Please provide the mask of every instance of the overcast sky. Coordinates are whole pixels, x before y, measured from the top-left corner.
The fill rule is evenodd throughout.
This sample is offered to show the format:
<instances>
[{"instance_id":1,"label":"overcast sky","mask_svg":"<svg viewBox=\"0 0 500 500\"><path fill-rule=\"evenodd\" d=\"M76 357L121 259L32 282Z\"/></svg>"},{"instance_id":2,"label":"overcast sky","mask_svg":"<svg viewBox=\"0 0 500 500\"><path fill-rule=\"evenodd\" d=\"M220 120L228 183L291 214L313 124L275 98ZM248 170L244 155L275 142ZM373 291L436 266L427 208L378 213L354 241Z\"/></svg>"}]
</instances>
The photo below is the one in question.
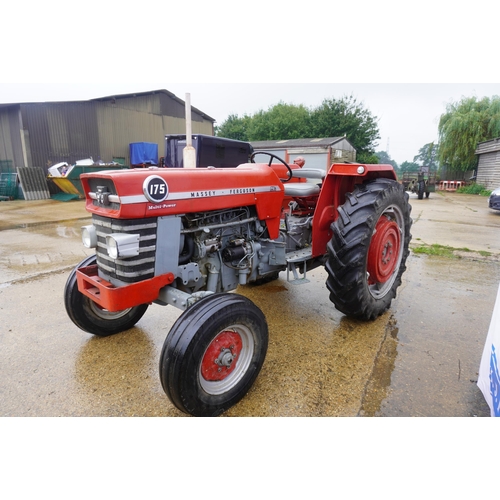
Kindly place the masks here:
<instances>
[{"instance_id":1,"label":"overcast sky","mask_svg":"<svg viewBox=\"0 0 500 500\"><path fill-rule=\"evenodd\" d=\"M438 120L449 102L468 96L500 96L500 75L494 54L498 43L498 16L491 10L492 0L476 0L474 10L492 13L472 19L469 10L444 1L426 0L411 4L390 0L354 0L341 4L312 0L307 3L291 4L282 0L255 0L250 4L237 4L229 0L193 1L188 4L145 0L130 9L115 1L86 0L85 8L61 9L59 0L11 2L3 11L0 35L0 103L82 100L118 94L166 89L182 99L190 92L192 105L214 118L219 125L231 114L251 114L280 102L316 107L326 98L337 98L352 94L379 119L380 140L377 150L389 150L391 157L399 163L412 160L422 146L437 139ZM484 83L446 83L476 81Z\"/></svg>"},{"instance_id":2,"label":"overcast sky","mask_svg":"<svg viewBox=\"0 0 500 500\"><path fill-rule=\"evenodd\" d=\"M326 98L337 98L352 94L377 117L381 137L377 150L388 150L391 157L399 163L412 160L422 146L438 139L438 123L440 115L445 112L447 102L457 102L462 96L485 96L500 95L500 84L421 84L317 83L248 83L170 83L166 81L146 83L79 83L0 84L0 103L70 100L83 100L111 95L165 89L185 100L185 93L190 93L192 105L209 115L220 124L231 114L252 114L261 109L266 109L280 101L315 108Z\"/></svg>"},{"instance_id":3,"label":"overcast sky","mask_svg":"<svg viewBox=\"0 0 500 500\"><path fill-rule=\"evenodd\" d=\"M68 4L58 0L3 2L0 36L0 103L87 99L123 93L140 92L165 88L183 99L186 92L191 93L192 104L221 123L231 113L250 114L281 101L315 107L324 99L352 93L380 120L380 149L386 149L388 139L390 154L399 163L413 159L422 145L437 139L437 122L447 103L471 95L500 95L498 52L498 8L493 0L477 0L472 4L431 0L404 2L397 0L352 0L344 2L265 0L242 2L227 0L168 2L146 0L136 3L97 0ZM286 456L277 455L275 449L269 449L274 473L287 479L279 483L278 493L292 491L318 495L318 485L331 489L329 477L330 462L309 459L323 456L325 436L334 435L336 450L334 465L345 478L343 485L356 484L358 470L338 460L367 443L375 448L383 466L399 454L405 457L392 475L404 477L409 469L420 471L420 455L405 453L405 442L389 436L414 435L425 424L421 440L432 454L432 443L425 439L433 430L433 421L389 424L378 433L365 426L338 427L350 423L325 419L321 426L307 422L279 424L286 436L293 434ZM205 443L208 434L202 425L199 433L188 431L193 442L186 446L186 429L169 421L168 443L177 453ZM262 442L274 443L266 421L252 439L262 450ZM449 470L464 468L461 454L444 455ZM367 474L372 483L385 473L376 464ZM144 477L157 469L154 459L145 462ZM245 436L251 436L259 422L245 424ZM61 455L56 445L48 462L52 466ZM139 438L138 429L121 426L120 430ZM226 419L234 434L240 431L236 420ZM298 468L304 478L315 477L315 481L296 482ZM156 458L156 448L144 449L143 456ZM385 449L371 437L384 435ZM91 457L89 449L81 458L82 467ZM407 82L438 82L443 84L412 85ZM482 82L490 84L449 84L445 82ZM96 430L92 427L88 439L94 439ZM450 420L450 433L458 432ZM379 432L384 419L377 419ZM347 82L380 82L353 84ZM29 444L33 448L33 432Z\"/></svg>"}]
</instances>

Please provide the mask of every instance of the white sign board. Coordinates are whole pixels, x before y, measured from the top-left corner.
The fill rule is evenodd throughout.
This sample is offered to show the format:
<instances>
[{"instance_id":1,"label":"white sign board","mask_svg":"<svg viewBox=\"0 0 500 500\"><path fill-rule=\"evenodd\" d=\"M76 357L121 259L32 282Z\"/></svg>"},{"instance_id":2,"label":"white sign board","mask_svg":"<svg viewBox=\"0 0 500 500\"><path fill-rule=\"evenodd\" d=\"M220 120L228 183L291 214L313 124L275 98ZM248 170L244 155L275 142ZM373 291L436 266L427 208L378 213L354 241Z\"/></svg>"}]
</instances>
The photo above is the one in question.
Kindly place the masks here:
<instances>
[{"instance_id":1,"label":"white sign board","mask_svg":"<svg viewBox=\"0 0 500 500\"><path fill-rule=\"evenodd\" d=\"M491 417L500 417L500 377L498 360L500 359L500 286L495 305L480 365L478 382L478 386L482 392L491 410Z\"/></svg>"}]
</instances>

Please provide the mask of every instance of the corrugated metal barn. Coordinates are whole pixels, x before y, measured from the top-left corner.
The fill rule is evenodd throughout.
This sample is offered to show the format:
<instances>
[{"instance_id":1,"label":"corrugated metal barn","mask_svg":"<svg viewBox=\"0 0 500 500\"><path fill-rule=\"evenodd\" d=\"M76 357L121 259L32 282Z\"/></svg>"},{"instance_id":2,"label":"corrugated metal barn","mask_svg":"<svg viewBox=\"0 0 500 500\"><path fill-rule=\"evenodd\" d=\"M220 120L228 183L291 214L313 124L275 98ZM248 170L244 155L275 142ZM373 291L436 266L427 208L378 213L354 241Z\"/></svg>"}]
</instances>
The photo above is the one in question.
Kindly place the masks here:
<instances>
[{"instance_id":1,"label":"corrugated metal barn","mask_svg":"<svg viewBox=\"0 0 500 500\"><path fill-rule=\"evenodd\" d=\"M356 150L348 140L344 137L337 137L335 138L297 139L274 141L260 141L251 143L255 151L267 151L280 157L288 163L292 163L295 158L299 156L303 157L306 162L306 167L311 168L318 168L327 171L330 166L334 163L356 162ZM257 157L257 161L269 162L269 158L264 157Z\"/></svg>"},{"instance_id":2,"label":"corrugated metal barn","mask_svg":"<svg viewBox=\"0 0 500 500\"><path fill-rule=\"evenodd\" d=\"M116 162L130 166L129 147L130 143L145 142L158 144L159 156L163 156L165 135L185 133L185 102L165 89L146 92L112 96L94 99L88 101L0 104L0 171L14 171L18 167L42 167L46 173L50 166L62 162L73 164L79 160L90 158L107 163ZM214 135L214 119L193 107L192 112L192 133Z\"/></svg>"},{"instance_id":3,"label":"corrugated metal barn","mask_svg":"<svg viewBox=\"0 0 500 500\"><path fill-rule=\"evenodd\" d=\"M500 187L500 137L492 140L480 143L479 143L475 153L479 158L477 172L477 184L481 185L490 190Z\"/></svg>"}]
</instances>

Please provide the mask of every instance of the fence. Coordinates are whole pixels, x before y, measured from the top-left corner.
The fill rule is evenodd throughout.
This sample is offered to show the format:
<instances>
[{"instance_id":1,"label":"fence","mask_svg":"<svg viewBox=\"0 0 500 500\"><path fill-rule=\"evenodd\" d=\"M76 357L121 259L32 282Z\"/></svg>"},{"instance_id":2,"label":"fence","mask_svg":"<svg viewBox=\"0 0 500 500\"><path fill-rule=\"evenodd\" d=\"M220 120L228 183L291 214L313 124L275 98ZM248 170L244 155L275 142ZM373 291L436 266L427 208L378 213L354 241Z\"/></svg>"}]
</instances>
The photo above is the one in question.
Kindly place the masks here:
<instances>
[{"instance_id":1,"label":"fence","mask_svg":"<svg viewBox=\"0 0 500 500\"><path fill-rule=\"evenodd\" d=\"M0 172L0 200L10 200L17 198L18 185L17 187L17 173L6 173Z\"/></svg>"}]
</instances>

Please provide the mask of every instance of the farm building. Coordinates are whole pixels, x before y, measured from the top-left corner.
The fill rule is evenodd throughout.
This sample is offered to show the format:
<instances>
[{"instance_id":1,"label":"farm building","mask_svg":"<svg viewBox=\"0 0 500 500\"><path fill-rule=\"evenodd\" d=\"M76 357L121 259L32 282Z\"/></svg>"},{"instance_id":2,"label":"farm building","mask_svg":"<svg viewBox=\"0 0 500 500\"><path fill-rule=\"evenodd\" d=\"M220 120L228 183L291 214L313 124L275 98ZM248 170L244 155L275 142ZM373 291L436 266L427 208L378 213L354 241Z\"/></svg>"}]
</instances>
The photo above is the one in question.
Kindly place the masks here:
<instances>
[{"instance_id":1,"label":"farm building","mask_svg":"<svg viewBox=\"0 0 500 500\"><path fill-rule=\"evenodd\" d=\"M500 137L486 142L479 143L475 153L478 157L477 178L476 183L490 190L498 188L500 185Z\"/></svg>"},{"instance_id":2,"label":"farm building","mask_svg":"<svg viewBox=\"0 0 500 500\"><path fill-rule=\"evenodd\" d=\"M139 93L110 96L84 101L0 104L0 172L15 172L17 167L40 167L47 173L50 166L63 162L73 165L78 160L92 158L96 162L130 164L130 143L158 143L159 156L163 156L165 135L185 133L185 102L166 90L157 90ZM215 119L192 107L192 133L213 135Z\"/></svg>"},{"instance_id":3,"label":"farm building","mask_svg":"<svg viewBox=\"0 0 500 500\"><path fill-rule=\"evenodd\" d=\"M356 162L356 150L348 140L344 137L337 137L335 138L297 139L274 141L260 141L251 143L255 151L265 151L276 155L280 157L288 163L292 163L295 158L299 156L303 157L306 161L305 166L308 168L318 168L326 171L334 163ZM266 157L262 156L261 158L257 157L255 161L263 161L267 163Z\"/></svg>"}]
</instances>

